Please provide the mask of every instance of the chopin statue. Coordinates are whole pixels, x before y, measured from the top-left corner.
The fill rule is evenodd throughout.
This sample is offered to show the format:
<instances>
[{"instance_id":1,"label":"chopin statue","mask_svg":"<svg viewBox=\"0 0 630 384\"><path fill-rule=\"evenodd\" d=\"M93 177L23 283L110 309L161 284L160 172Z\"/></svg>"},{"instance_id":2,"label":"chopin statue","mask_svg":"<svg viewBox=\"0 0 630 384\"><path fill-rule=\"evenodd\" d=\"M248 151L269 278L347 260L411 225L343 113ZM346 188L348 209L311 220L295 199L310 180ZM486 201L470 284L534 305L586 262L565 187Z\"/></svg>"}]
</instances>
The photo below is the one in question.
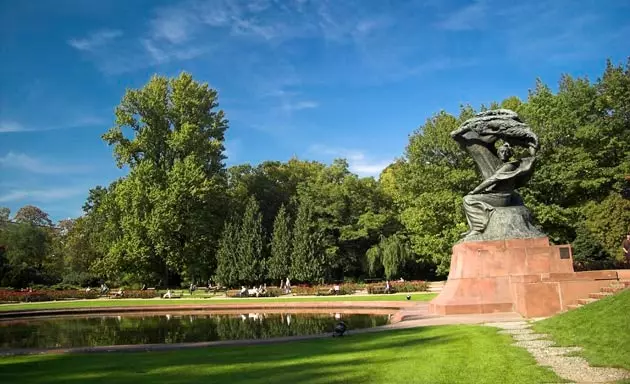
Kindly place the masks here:
<instances>
[{"instance_id":1,"label":"chopin statue","mask_svg":"<svg viewBox=\"0 0 630 384\"><path fill-rule=\"evenodd\" d=\"M451 133L451 137L455 140L470 154L483 177L483 181L464 197L464 209L469 227L468 231L462 234L464 241L485 240L496 240L508 238L525 238L546 236L531 224L531 215L516 190L526 184L533 174L539 143L537 137L515 112L505 109L482 112L463 123L461 127ZM514 158L514 147L523 147L526 155L518 159ZM497 148L498 141L504 143Z\"/></svg>"}]
</instances>

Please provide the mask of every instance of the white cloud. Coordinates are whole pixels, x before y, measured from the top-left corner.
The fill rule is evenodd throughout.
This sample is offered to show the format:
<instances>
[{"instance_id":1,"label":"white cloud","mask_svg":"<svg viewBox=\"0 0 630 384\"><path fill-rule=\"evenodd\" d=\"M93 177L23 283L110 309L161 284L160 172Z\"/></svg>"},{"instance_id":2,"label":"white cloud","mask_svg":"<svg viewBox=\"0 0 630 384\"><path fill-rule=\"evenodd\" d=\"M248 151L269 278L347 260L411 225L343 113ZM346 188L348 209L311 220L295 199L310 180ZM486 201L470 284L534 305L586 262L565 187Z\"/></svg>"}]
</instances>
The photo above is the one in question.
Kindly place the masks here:
<instances>
[{"instance_id":1,"label":"white cloud","mask_svg":"<svg viewBox=\"0 0 630 384\"><path fill-rule=\"evenodd\" d=\"M0 123L0 133L21 132L28 130L20 124L16 122L12 121L3 121L1 122Z\"/></svg>"},{"instance_id":2,"label":"white cloud","mask_svg":"<svg viewBox=\"0 0 630 384\"><path fill-rule=\"evenodd\" d=\"M105 124L106 120L100 117L89 115L77 116L63 124L47 126L26 126L20 123L13 121L0 121L0 133L28 132L32 132L53 130L85 127Z\"/></svg>"},{"instance_id":3,"label":"white cloud","mask_svg":"<svg viewBox=\"0 0 630 384\"><path fill-rule=\"evenodd\" d=\"M313 101L298 101L294 102L286 101L286 102L282 104L282 109L286 111L297 111L307 109L313 109L318 107L319 105L317 102Z\"/></svg>"},{"instance_id":4,"label":"white cloud","mask_svg":"<svg viewBox=\"0 0 630 384\"><path fill-rule=\"evenodd\" d=\"M18 169L29 172L43 174L60 174L81 173L88 172L90 168L83 165L56 165L48 161L43 161L25 154L10 152L8 154L0 158L0 167Z\"/></svg>"},{"instance_id":5,"label":"white cloud","mask_svg":"<svg viewBox=\"0 0 630 384\"><path fill-rule=\"evenodd\" d=\"M47 202L72 198L83 194L87 194L87 190L82 187L76 187L68 188L64 187L56 188L53 188L46 189L29 189L13 190L0 196L0 203L19 201Z\"/></svg>"},{"instance_id":6,"label":"white cloud","mask_svg":"<svg viewBox=\"0 0 630 384\"><path fill-rule=\"evenodd\" d=\"M80 51L93 51L104 46L123 35L123 32L119 30L104 29L99 31L94 32L84 38L74 39L69 40L68 44L74 48Z\"/></svg>"},{"instance_id":7,"label":"white cloud","mask_svg":"<svg viewBox=\"0 0 630 384\"><path fill-rule=\"evenodd\" d=\"M391 164L393 160L385 159L375 159L365 155L363 151L341 148L330 147L321 145L314 145L309 148L309 153L326 157L341 158L345 158L348 162L350 171L361 176L378 176L387 166Z\"/></svg>"},{"instance_id":8,"label":"white cloud","mask_svg":"<svg viewBox=\"0 0 630 384\"><path fill-rule=\"evenodd\" d=\"M437 24L438 27L442 29L456 31L461 31L477 29L485 26L486 18L488 11L488 6L485 1L477 0L475 2L454 11L447 16L447 17Z\"/></svg>"}]
</instances>

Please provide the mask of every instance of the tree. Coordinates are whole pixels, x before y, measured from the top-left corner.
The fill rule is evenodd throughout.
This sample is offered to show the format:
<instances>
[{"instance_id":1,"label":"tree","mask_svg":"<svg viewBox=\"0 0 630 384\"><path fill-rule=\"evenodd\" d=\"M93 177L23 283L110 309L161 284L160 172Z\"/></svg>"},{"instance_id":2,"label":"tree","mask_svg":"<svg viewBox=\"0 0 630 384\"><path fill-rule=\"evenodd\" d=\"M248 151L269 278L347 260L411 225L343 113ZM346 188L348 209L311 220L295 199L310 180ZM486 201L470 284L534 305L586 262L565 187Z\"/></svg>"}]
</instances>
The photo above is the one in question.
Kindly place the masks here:
<instances>
[{"instance_id":1,"label":"tree","mask_svg":"<svg viewBox=\"0 0 630 384\"><path fill-rule=\"evenodd\" d=\"M228 220L222 232L217 253L217 266L214 278L217 282L227 287L235 286L239 282L238 259L238 223L233 218L232 220Z\"/></svg>"},{"instance_id":2,"label":"tree","mask_svg":"<svg viewBox=\"0 0 630 384\"><path fill-rule=\"evenodd\" d=\"M292 256L290 272L292 279L305 282L321 282L325 279L326 256L322 242L322 235L313 221L313 208L311 202L304 200L300 200L299 206L293 232L294 236Z\"/></svg>"},{"instance_id":3,"label":"tree","mask_svg":"<svg viewBox=\"0 0 630 384\"><path fill-rule=\"evenodd\" d=\"M29 223L34 225L43 226L52 226L53 224L49 217L49 215L38 207L31 205L26 205L18 210L14 218L15 221L21 223Z\"/></svg>"},{"instance_id":4,"label":"tree","mask_svg":"<svg viewBox=\"0 0 630 384\"><path fill-rule=\"evenodd\" d=\"M271 279L283 279L288 276L291 268L291 233L288 215L284 205L282 205L278 211L274 222L273 233L271 244L271 256L268 262L268 277Z\"/></svg>"},{"instance_id":5,"label":"tree","mask_svg":"<svg viewBox=\"0 0 630 384\"><path fill-rule=\"evenodd\" d=\"M9 225L0 232L0 244L4 245L4 257L3 275L0 279L0 285L21 288L33 283L43 284L56 282L58 277L50 274L48 268L51 255L51 232L45 228L26 222Z\"/></svg>"},{"instance_id":6,"label":"tree","mask_svg":"<svg viewBox=\"0 0 630 384\"><path fill-rule=\"evenodd\" d=\"M463 107L457 117L442 111L429 119L410 136L404 159L400 160L389 168L385 174L385 189L399 211L399 219L408 235L413 252L416 256L418 262L429 263L437 266L437 275L447 275L450 265L451 247L459 239L459 233L466 231L466 223L462 208L462 198L475 184L478 178L472 159L450 138L450 133L476 112L471 107Z\"/></svg>"},{"instance_id":7,"label":"tree","mask_svg":"<svg viewBox=\"0 0 630 384\"><path fill-rule=\"evenodd\" d=\"M115 204L118 208L121 236L115 239L104 264L119 270L132 272L138 281L160 272L166 285L172 273L186 275L189 280L208 278L214 270L217 245L226 207L225 190L227 181L224 166L224 135L227 125L223 111L217 111L217 92L207 85L195 82L189 74L183 72L179 77L171 79L155 75L142 89L128 90L116 110L116 125L103 135L103 139L112 146L118 167L128 166L130 171L127 177L119 181L115 187ZM94 191L93 200L97 201L101 191ZM133 133L127 138L123 132L128 129ZM89 201L85 208L92 209L93 204Z\"/></svg>"},{"instance_id":8,"label":"tree","mask_svg":"<svg viewBox=\"0 0 630 384\"><path fill-rule=\"evenodd\" d=\"M383 268L384 272L386 278L391 279L395 278L406 272L404 269L407 263L412 261L412 254L408 243L400 235L393 235L389 237L383 237L380 243L369 249L366 255L368 259L370 268L370 272L374 273L379 267Z\"/></svg>"},{"instance_id":9,"label":"tree","mask_svg":"<svg viewBox=\"0 0 630 384\"><path fill-rule=\"evenodd\" d=\"M10 209L7 207L0 207L0 222L4 223L9 221L10 215Z\"/></svg>"},{"instance_id":10,"label":"tree","mask_svg":"<svg viewBox=\"0 0 630 384\"><path fill-rule=\"evenodd\" d=\"M248 200L238 234L237 242L238 262L238 274L240 282L249 283L257 283L262 281L264 277L265 267L265 261L262 254L263 244L263 236L262 231L261 216L258 203L253 195Z\"/></svg>"}]
</instances>

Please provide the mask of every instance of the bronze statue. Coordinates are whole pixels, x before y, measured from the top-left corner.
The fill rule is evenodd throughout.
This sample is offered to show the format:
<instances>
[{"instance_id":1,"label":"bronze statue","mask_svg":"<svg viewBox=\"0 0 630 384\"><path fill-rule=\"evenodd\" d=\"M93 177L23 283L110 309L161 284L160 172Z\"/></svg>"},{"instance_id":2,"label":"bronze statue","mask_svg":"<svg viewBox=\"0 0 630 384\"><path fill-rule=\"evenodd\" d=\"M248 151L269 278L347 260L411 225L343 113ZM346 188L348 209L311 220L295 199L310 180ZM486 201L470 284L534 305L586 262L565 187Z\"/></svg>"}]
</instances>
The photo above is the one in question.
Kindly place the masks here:
<instances>
[{"instance_id":1,"label":"bronze statue","mask_svg":"<svg viewBox=\"0 0 630 384\"><path fill-rule=\"evenodd\" d=\"M523 186L532 176L536 159L536 153L539 148L538 138L514 111L503 109L483 112L468 120L458 129L450 134L472 157L484 178L485 179L464 198L464 208L469 228L462 236L467 240L491 240L511 237L533 237L545 236L531 225L530 213L524 206L521 197L515 190ZM503 212L499 223L493 227L491 233L486 233L490 220L499 208L515 207L514 209ZM525 147L528 156L517 159L512 159L514 155L513 146ZM504 144L496 149L496 144L500 139Z\"/></svg>"}]
</instances>

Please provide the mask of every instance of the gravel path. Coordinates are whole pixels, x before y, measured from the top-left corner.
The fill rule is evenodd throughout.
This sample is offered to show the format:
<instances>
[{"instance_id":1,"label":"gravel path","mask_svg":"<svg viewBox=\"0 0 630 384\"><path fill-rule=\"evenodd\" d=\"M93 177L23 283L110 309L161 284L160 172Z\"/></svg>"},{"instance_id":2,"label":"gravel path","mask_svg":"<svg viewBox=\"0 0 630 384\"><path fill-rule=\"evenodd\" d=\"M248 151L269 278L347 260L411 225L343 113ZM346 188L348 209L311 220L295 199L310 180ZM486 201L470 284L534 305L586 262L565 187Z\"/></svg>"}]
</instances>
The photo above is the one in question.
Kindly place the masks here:
<instances>
[{"instance_id":1,"label":"gravel path","mask_svg":"<svg viewBox=\"0 0 630 384\"><path fill-rule=\"evenodd\" d=\"M498 333L511 335L515 341L515 345L526 349L536 360L541 365L550 367L557 375L565 379L580 383L608 383L630 378L630 372L623 369L595 367L591 367L584 358L576 356L569 356L570 354L581 351L581 347L554 347L554 342L548 339L548 335L535 333L531 328L531 324L523 321L518 322L488 323L485 325L497 327L503 330Z\"/></svg>"}]
</instances>

